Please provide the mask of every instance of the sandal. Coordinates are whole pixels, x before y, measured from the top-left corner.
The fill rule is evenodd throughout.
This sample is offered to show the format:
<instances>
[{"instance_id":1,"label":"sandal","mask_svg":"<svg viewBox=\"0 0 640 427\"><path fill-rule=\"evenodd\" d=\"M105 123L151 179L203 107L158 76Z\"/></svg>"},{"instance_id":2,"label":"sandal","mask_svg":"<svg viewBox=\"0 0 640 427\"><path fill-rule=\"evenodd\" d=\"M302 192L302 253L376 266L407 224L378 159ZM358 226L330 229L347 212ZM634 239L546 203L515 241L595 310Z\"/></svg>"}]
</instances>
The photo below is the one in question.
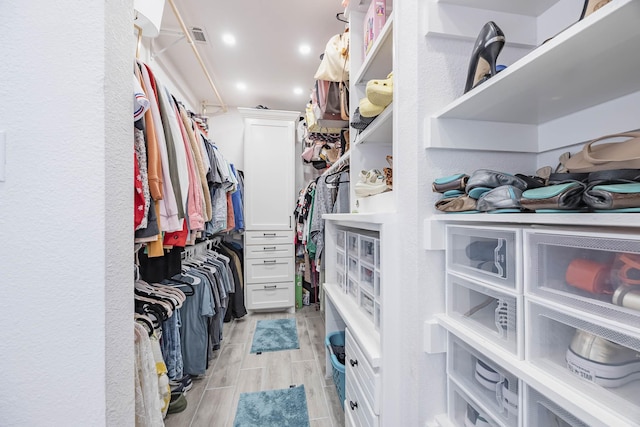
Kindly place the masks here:
<instances>
[{"instance_id":1,"label":"sandal","mask_svg":"<svg viewBox=\"0 0 640 427\"><path fill-rule=\"evenodd\" d=\"M386 181L386 185L387 185L389 189L392 189L393 183L392 171L393 165L392 156L387 154L386 159L390 167L387 167L383 168L383 172L385 176Z\"/></svg>"},{"instance_id":2,"label":"sandal","mask_svg":"<svg viewBox=\"0 0 640 427\"><path fill-rule=\"evenodd\" d=\"M369 171L361 171L359 177L359 182L356 183L355 188L355 193L357 197L365 197L381 193L388 190L388 188L386 184L384 175L378 169L372 169Z\"/></svg>"}]
</instances>

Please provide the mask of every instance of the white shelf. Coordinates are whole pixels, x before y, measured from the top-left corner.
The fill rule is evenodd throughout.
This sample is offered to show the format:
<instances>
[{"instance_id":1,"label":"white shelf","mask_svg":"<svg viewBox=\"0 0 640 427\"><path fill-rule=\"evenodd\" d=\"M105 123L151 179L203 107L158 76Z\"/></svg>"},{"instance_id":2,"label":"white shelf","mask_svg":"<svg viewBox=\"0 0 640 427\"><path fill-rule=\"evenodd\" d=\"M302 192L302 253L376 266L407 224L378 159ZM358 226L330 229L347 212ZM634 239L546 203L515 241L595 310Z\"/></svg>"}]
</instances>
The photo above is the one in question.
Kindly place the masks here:
<instances>
[{"instance_id":1,"label":"white shelf","mask_svg":"<svg viewBox=\"0 0 640 427\"><path fill-rule=\"evenodd\" d=\"M637 70L640 66L640 3L636 0L616 0L592 15L570 27L555 37L480 86L461 96L437 115L437 119L456 119L538 125L567 115L635 92L640 91L640 81ZM494 3L505 5L510 2L503 0ZM469 5L474 2L463 1Z\"/></svg>"},{"instance_id":2,"label":"white shelf","mask_svg":"<svg viewBox=\"0 0 640 427\"><path fill-rule=\"evenodd\" d=\"M534 1L528 0L439 0L439 3L459 5L474 8L480 8L495 11L521 15L538 16L560 0L538 0Z\"/></svg>"},{"instance_id":3,"label":"white shelf","mask_svg":"<svg viewBox=\"0 0 640 427\"><path fill-rule=\"evenodd\" d=\"M368 80L375 79L385 79L392 70L393 65L392 62L393 40L392 34L393 24L393 12L387 18L386 22L380 34L375 41L367 55L361 67L356 74L350 77L351 82L356 85L365 84Z\"/></svg>"},{"instance_id":4,"label":"white shelf","mask_svg":"<svg viewBox=\"0 0 640 427\"><path fill-rule=\"evenodd\" d=\"M343 292L338 285L330 283L324 283L323 287L325 295L335 307L344 321L347 327L352 331L354 336L359 342L361 348L372 367L376 368L380 366L381 357L380 334L375 330L373 322L365 315L353 299Z\"/></svg>"},{"instance_id":5,"label":"white shelf","mask_svg":"<svg viewBox=\"0 0 640 427\"><path fill-rule=\"evenodd\" d=\"M378 143L391 144L393 139L393 103L385 108L381 114L377 116L373 122L363 131L358 135L355 141L355 144L373 143Z\"/></svg>"},{"instance_id":6,"label":"white shelf","mask_svg":"<svg viewBox=\"0 0 640 427\"><path fill-rule=\"evenodd\" d=\"M490 214L486 213L470 214L446 214L436 214L426 220L429 221L455 223L469 223L473 222L488 223L529 224L555 225L568 226L586 226L636 228L640 228L640 215L631 213L576 213L558 214L550 213L546 214L542 213L536 213Z\"/></svg>"},{"instance_id":7,"label":"white shelf","mask_svg":"<svg viewBox=\"0 0 640 427\"><path fill-rule=\"evenodd\" d=\"M393 217L393 213L352 213L350 214L324 214L322 219L329 221L334 221L339 225L350 227L371 229L371 226L367 227L368 224L374 226L374 230L379 230L379 226L380 225L390 222Z\"/></svg>"},{"instance_id":8,"label":"white shelf","mask_svg":"<svg viewBox=\"0 0 640 427\"><path fill-rule=\"evenodd\" d=\"M519 360L512 354L479 335L472 329L446 315L442 314L436 316L440 324L463 341L518 377L564 408L589 424L596 426L635 426L634 421L625 418L625 411L611 411L606 400L602 401L602 393L590 395L591 387L579 387L589 384L572 375L558 375L533 365L529 362Z\"/></svg>"}]
</instances>

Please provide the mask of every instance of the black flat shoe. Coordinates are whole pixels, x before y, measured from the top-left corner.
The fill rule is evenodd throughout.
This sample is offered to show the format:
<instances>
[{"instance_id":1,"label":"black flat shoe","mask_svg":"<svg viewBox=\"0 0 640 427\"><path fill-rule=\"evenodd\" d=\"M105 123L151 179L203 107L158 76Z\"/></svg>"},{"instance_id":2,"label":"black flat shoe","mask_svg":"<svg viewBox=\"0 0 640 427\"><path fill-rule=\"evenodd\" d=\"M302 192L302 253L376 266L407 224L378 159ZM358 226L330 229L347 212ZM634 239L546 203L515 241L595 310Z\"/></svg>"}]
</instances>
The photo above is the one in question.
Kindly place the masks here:
<instances>
[{"instance_id":1,"label":"black flat shoe","mask_svg":"<svg viewBox=\"0 0 640 427\"><path fill-rule=\"evenodd\" d=\"M466 93L481 82L493 76L497 73L496 68L496 64L497 58L503 47L505 42L505 37L503 32L493 21L489 21L482 28L476 40L472 53L464 93Z\"/></svg>"}]
</instances>

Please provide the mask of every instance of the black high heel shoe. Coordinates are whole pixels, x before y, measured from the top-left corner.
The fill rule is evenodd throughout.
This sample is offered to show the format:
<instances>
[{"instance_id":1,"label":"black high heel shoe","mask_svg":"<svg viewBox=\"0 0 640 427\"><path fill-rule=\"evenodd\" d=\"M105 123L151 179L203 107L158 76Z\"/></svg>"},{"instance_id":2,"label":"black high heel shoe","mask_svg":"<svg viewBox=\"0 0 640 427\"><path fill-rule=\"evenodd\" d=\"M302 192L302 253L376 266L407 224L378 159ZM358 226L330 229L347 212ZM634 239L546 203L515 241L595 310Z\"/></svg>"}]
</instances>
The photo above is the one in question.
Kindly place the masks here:
<instances>
[{"instance_id":1,"label":"black high heel shoe","mask_svg":"<svg viewBox=\"0 0 640 427\"><path fill-rule=\"evenodd\" d=\"M582 12L579 21L585 18L605 5L612 0L585 0Z\"/></svg>"},{"instance_id":2,"label":"black high heel shoe","mask_svg":"<svg viewBox=\"0 0 640 427\"><path fill-rule=\"evenodd\" d=\"M493 21L489 21L482 28L476 40L472 53L464 93L466 93L482 81L495 75L496 73L496 60L504 45L505 41L505 37L502 31Z\"/></svg>"}]
</instances>

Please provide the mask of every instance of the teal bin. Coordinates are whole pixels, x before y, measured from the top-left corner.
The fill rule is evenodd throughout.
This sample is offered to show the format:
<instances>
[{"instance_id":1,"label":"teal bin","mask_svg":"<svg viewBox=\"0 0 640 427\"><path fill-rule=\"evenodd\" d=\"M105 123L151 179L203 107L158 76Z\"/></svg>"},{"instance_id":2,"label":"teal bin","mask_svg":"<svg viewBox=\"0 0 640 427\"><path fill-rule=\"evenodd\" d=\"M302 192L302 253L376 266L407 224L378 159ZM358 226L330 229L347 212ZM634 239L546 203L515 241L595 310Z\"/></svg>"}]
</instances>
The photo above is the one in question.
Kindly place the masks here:
<instances>
[{"instance_id":1,"label":"teal bin","mask_svg":"<svg viewBox=\"0 0 640 427\"><path fill-rule=\"evenodd\" d=\"M345 347L345 331L336 331L338 332L333 332L327 335L325 340L325 344L331 355L330 357L332 366L332 375L342 409L344 410L345 390L345 368L344 364L340 363L333 350L332 345Z\"/></svg>"}]
</instances>

